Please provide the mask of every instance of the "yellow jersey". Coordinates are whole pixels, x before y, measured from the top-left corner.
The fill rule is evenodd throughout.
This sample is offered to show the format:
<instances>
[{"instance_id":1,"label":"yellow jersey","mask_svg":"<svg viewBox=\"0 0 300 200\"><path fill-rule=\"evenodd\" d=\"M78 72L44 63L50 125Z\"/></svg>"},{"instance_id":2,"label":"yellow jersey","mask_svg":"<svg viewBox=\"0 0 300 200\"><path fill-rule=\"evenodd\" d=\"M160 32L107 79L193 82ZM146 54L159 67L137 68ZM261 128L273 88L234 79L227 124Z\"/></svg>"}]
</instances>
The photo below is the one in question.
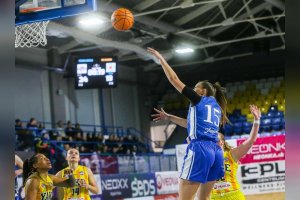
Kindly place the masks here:
<instances>
[{"instance_id":1,"label":"yellow jersey","mask_svg":"<svg viewBox=\"0 0 300 200\"><path fill-rule=\"evenodd\" d=\"M36 196L36 200L52 200L53 193L52 193L54 186L53 188L53 183L52 179L48 176L47 176L46 180L42 179L40 175L36 172L29 176L28 180L30 179L34 179L34 178L39 180L39 188Z\"/></svg>"},{"instance_id":2,"label":"yellow jersey","mask_svg":"<svg viewBox=\"0 0 300 200\"><path fill-rule=\"evenodd\" d=\"M89 193L89 191L85 188L79 186L79 183L82 179L86 181L86 184L89 184L88 177L88 171L86 167L84 166L78 165L78 166L73 172L74 177L76 182L76 186L71 188L64 188L64 196L63 200L91 200ZM62 170L62 177L65 177L64 170ZM69 167L68 167L64 169L69 169Z\"/></svg>"},{"instance_id":3,"label":"yellow jersey","mask_svg":"<svg viewBox=\"0 0 300 200\"><path fill-rule=\"evenodd\" d=\"M212 191L212 196L217 195L222 195L222 194L230 192L239 190L240 188L240 186L236 177L238 168L238 164L232 157L231 153L228 151L224 151L224 166L225 172L224 177L216 181L216 182Z\"/></svg>"}]
</instances>

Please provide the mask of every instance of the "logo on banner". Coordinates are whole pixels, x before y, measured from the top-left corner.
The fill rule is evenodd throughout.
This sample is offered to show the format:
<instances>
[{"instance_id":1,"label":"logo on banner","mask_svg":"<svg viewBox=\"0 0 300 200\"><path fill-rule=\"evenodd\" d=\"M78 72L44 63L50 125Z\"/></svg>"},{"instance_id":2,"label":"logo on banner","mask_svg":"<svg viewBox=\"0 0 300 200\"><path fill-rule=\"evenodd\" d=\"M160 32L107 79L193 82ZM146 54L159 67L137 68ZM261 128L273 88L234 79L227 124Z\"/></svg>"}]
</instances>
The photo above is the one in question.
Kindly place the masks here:
<instances>
[{"instance_id":1,"label":"logo on banner","mask_svg":"<svg viewBox=\"0 0 300 200\"><path fill-rule=\"evenodd\" d=\"M115 190L124 189L128 189L128 179L126 178L122 178L120 179L114 179L102 180L102 186L103 186L105 190Z\"/></svg>"},{"instance_id":2,"label":"logo on banner","mask_svg":"<svg viewBox=\"0 0 300 200\"><path fill-rule=\"evenodd\" d=\"M163 189L161 188L171 186L175 185L178 185L178 178L176 177L162 177L159 173L156 177L157 183L157 188L159 189Z\"/></svg>"},{"instance_id":3,"label":"logo on banner","mask_svg":"<svg viewBox=\"0 0 300 200\"><path fill-rule=\"evenodd\" d=\"M178 173L177 171L171 171L169 172L157 172L155 173L156 177L156 182L157 194L168 194L177 193L179 188Z\"/></svg>"},{"instance_id":4,"label":"logo on banner","mask_svg":"<svg viewBox=\"0 0 300 200\"><path fill-rule=\"evenodd\" d=\"M240 176L243 190L245 194L253 194L266 193L275 191L280 192L284 191L285 187L285 161L274 161L276 162L255 163L251 163L244 165L240 166L240 172L241 172Z\"/></svg>"},{"instance_id":5,"label":"logo on banner","mask_svg":"<svg viewBox=\"0 0 300 200\"><path fill-rule=\"evenodd\" d=\"M144 179L140 180L135 177L134 177L131 183L132 195L133 197L144 196L155 195L155 183L153 179Z\"/></svg>"},{"instance_id":6,"label":"logo on banner","mask_svg":"<svg viewBox=\"0 0 300 200\"><path fill-rule=\"evenodd\" d=\"M122 198L125 197L131 197L130 178L130 176L128 175L123 175L120 174L116 175L103 175L101 178L102 193L103 197L107 198L108 199Z\"/></svg>"},{"instance_id":7,"label":"logo on banner","mask_svg":"<svg viewBox=\"0 0 300 200\"><path fill-rule=\"evenodd\" d=\"M246 177L260 176L264 176L272 174L273 175L277 174L278 175L283 174L283 175L285 174L285 170L284 166L280 166L279 163L262 163L255 166L249 166L247 165L241 166L241 173L242 177Z\"/></svg>"},{"instance_id":8,"label":"logo on banner","mask_svg":"<svg viewBox=\"0 0 300 200\"><path fill-rule=\"evenodd\" d=\"M284 136L275 136L270 137L258 138L257 140L248 153L245 157L241 159L241 163L247 163L260 162L269 161L284 160L285 158L285 140ZM237 141L238 145L242 144L244 141L244 139Z\"/></svg>"}]
</instances>

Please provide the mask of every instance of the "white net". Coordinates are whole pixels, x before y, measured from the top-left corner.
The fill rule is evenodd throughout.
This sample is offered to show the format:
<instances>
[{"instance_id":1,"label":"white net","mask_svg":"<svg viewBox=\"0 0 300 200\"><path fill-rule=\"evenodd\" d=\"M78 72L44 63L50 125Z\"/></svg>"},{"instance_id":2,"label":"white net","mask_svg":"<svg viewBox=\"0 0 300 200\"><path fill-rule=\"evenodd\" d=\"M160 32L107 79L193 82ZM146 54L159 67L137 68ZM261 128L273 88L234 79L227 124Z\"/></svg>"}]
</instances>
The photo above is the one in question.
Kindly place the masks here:
<instances>
[{"instance_id":1,"label":"white net","mask_svg":"<svg viewBox=\"0 0 300 200\"><path fill-rule=\"evenodd\" d=\"M27 24L19 25L15 27L15 48L20 47L31 47L44 46L47 44L46 31L47 26L49 22L50 21L43 21L39 22L36 22Z\"/></svg>"}]
</instances>

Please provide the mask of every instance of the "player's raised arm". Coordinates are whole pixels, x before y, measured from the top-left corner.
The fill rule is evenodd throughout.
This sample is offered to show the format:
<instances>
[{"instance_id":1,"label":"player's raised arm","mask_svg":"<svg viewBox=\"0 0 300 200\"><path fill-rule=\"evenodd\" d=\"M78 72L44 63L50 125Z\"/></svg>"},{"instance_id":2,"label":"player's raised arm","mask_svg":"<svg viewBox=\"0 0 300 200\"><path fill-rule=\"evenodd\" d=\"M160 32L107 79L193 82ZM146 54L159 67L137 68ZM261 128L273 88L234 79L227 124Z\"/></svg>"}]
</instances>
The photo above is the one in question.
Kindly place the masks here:
<instances>
[{"instance_id":1,"label":"player's raised arm","mask_svg":"<svg viewBox=\"0 0 300 200\"><path fill-rule=\"evenodd\" d=\"M159 110L155 108L154 109L157 113L150 115L154 118L153 121L165 120L169 120L176 124L185 128L187 128L187 119L178 117L179 116L172 115L168 113L167 114L162 107L161 110Z\"/></svg>"},{"instance_id":2,"label":"player's raised arm","mask_svg":"<svg viewBox=\"0 0 300 200\"><path fill-rule=\"evenodd\" d=\"M260 109L256 106L254 105L250 105L250 110L255 119L251 130L249 138L240 145L237 147L231 150L231 154L235 161L236 161L240 160L243 156L247 154L247 153L250 149L256 140L258 133L260 122L261 113Z\"/></svg>"},{"instance_id":3,"label":"player's raised arm","mask_svg":"<svg viewBox=\"0 0 300 200\"><path fill-rule=\"evenodd\" d=\"M147 50L159 60L162 67L164 71L164 72L168 79L171 84L181 93L185 85L185 84L181 82L177 75L167 62L159 52L152 48L148 47Z\"/></svg>"}]
</instances>

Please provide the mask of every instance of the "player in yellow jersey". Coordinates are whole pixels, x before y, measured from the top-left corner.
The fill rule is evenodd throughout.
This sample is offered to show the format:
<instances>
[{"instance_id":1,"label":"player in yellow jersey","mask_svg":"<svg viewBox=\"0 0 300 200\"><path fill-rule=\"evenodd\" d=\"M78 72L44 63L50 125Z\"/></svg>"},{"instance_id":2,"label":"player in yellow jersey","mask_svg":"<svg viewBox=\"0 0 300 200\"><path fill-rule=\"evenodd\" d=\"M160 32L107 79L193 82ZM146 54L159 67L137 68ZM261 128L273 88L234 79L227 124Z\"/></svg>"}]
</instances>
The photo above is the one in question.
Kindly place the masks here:
<instances>
[{"instance_id":1,"label":"player in yellow jersey","mask_svg":"<svg viewBox=\"0 0 300 200\"><path fill-rule=\"evenodd\" d=\"M225 140L224 134L219 133L219 144L222 148L224 152L224 157L225 173L224 177L219 180L217 180L214 186L213 190L211 194L211 200L246 200L244 195L240 189L240 185L239 184L236 176L238 168L238 161L249 151L253 144L256 140L258 133L260 121L261 113L258 107L254 105L250 105L250 111L254 117L254 122L250 134L249 138L242 143L242 144L237 147L233 148L229 146L229 145ZM197 194L199 197L199 190Z\"/></svg>"},{"instance_id":2,"label":"player in yellow jersey","mask_svg":"<svg viewBox=\"0 0 300 200\"><path fill-rule=\"evenodd\" d=\"M75 180L72 174L72 170L65 172L69 174L68 178L61 178L54 175L47 174L52 167L50 160L42 154L34 154L31 158L24 161L23 170L23 183L25 186L25 200L52 200L52 191L54 186L63 187L73 187L75 184Z\"/></svg>"},{"instance_id":3,"label":"player in yellow jersey","mask_svg":"<svg viewBox=\"0 0 300 200\"><path fill-rule=\"evenodd\" d=\"M72 148L67 151L67 154L66 159L68 163L68 167L58 172L56 175L60 177L65 177L65 171L71 169L73 170L73 174L75 178L76 182L75 186L76 187L59 189L58 196L59 194L59 199L68 200L89 200L91 199L89 193L90 192L95 194L99 193L99 190L96 181L92 172L90 169L84 166L79 165L80 155L79 157L79 152L76 148Z\"/></svg>"}]
</instances>

